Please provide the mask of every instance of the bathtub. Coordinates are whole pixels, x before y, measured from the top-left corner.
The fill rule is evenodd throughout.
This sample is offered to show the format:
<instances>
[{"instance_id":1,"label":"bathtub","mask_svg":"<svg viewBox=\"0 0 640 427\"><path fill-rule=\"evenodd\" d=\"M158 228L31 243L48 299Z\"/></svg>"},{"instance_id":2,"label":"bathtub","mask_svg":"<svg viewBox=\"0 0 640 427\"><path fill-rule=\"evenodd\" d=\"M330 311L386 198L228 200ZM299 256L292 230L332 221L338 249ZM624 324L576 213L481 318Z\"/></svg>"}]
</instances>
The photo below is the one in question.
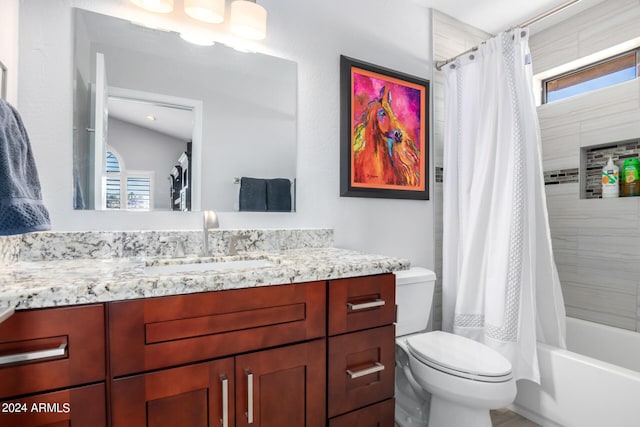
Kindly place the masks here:
<instances>
[{"instance_id":1,"label":"bathtub","mask_svg":"<svg viewBox=\"0 0 640 427\"><path fill-rule=\"evenodd\" d=\"M538 355L541 378L541 386L525 380L518 381L518 394L511 409L545 427L631 427L640 426L640 333L633 332L567 317L567 351L538 342Z\"/></svg>"}]
</instances>

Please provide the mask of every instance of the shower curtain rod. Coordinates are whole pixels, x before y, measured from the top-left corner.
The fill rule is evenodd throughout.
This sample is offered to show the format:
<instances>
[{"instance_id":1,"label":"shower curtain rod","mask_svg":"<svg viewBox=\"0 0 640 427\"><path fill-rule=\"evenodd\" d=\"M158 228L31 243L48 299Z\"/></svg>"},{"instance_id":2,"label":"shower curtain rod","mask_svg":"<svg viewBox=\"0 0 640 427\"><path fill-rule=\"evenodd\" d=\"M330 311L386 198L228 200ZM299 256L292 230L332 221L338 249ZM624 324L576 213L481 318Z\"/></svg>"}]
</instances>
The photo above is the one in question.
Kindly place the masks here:
<instances>
[{"instance_id":1,"label":"shower curtain rod","mask_svg":"<svg viewBox=\"0 0 640 427\"><path fill-rule=\"evenodd\" d=\"M582 0L570 0L538 15L515 26L510 27L505 31L510 31L516 28L523 28L533 24L540 21L565 9ZM459 57L471 52L478 50L478 46L474 46L474 47L463 52L453 57L443 61L436 61L435 67L439 72L442 68L442 67L457 59Z\"/></svg>"}]
</instances>

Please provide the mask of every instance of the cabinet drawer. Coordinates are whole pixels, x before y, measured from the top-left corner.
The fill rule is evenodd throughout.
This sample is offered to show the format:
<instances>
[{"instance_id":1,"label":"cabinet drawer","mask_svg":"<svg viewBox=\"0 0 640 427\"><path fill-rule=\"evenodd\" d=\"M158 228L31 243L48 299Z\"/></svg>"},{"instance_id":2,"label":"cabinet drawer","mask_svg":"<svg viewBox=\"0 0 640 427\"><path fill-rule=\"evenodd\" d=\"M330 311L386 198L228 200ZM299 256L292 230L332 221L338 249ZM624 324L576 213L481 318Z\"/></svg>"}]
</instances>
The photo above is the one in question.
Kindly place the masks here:
<instances>
[{"instance_id":1,"label":"cabinet drawer","mask_svg":"<svg viewBox=\"0 0 640 427\"><path fill-rule=\"evenodd\" d=\"M330 336L390 324L395 321L395 276L391 274L380 275L334 280L329 283L329 323L328 332Z\"/></svg>"},{"instance_id":2,"label":"cabinet drawer","mask_svg":"<svg viewBox=\"0 0 640 427\"><path fill-rule=\"evenodd\" d=\"M394 419L395 403L394 399L389 399L384 401L349 413L329 420L329 427L393 427L394 425Z\"/></svg>"},{"instance_id":3,"label":"cabinet drawer","mask_svg":"<svg viewBox=\"0 0 640 427\"><path fill-rule=\"evenodd\" d=\"M109 303L109 327L111 371L113 377L173 366L326 336L326 294L324 281L309 283L253 288Z\"/></svg>"},{"instance_id":4,"label":"cabinet drawer","mask_svg":"<svg viewBox=\"0 0 640 427\"><path fill-rule=\"evenodd\" d=\"M103 381L105 377L105 348L104 305L96 305L23 311L19 311L0 325L0 398L22 395L94 382Z\"/></svg>"},{"instance_id":5,"label":"cabinet drawer","mask_svg":"<svg viewBox=\"0 0 640 427\"><path fill-rule=\"evenodd\" d=\"M395 329L393 325L378 328L329 338L328 351L328 412L330 418L393 397L394 393L395 335Z\"/></svg>"},{"instance_id":6,"label":"cabinet drawer","mask_svg":"<svg viewBox=\"0 0 640 427\"><path fill-rule=\"evenodd\" d=\"M0 426L43 427L80 426L106 427L106 404L104 383L68 389L55 392L41 394L19 399L2 401L0 409ZM25 411L19 413L15 412L21 407Z\"/></svg>"}]
</instances>

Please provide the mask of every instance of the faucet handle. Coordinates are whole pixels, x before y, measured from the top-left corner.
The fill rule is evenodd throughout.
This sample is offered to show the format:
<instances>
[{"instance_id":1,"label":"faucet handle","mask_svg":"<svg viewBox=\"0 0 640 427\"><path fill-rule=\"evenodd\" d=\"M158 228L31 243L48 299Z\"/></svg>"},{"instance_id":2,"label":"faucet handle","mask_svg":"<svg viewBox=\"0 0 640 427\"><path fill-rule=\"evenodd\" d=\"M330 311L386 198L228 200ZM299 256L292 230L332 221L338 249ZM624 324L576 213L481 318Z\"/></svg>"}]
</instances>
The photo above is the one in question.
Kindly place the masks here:
<instances>
[{"instance_id":1,"label":"faucet handle","mask_svg":"<svg viewBox=\"0 0 640 427\"><path fill-rule=\"evenodd\" d=\"M238 253L237 250L236 243L241 240L248 240L250 236L242 235L231 235L229 240L229 244L227 254L230 255L235 255Z\"/></svg>"},{"instance_id":2,"label":"faucet handle","mask_svg":"<svg viewBox=\"0 0 640 427\"><path fill-rule=\"evenodd\" d=\"M164 237L160 237L159 241L165 243L172 242L176 243L175 249L173 257L176 258L180 258L185 257L185 238L181 237L172 237L168 238Z\"/></svg>"}]
</instances>

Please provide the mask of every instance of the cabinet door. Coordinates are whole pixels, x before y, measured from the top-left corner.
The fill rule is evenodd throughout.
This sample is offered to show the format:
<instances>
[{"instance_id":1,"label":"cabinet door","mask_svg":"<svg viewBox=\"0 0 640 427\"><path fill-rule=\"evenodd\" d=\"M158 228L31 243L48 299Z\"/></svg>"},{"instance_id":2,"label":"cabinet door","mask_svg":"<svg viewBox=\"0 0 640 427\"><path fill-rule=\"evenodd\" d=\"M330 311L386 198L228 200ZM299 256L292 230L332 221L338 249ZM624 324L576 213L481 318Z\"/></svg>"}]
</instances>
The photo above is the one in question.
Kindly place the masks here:
<instances>
[{"instance_id":1,"label":"cabinet door","mask_svg":"<svg viewBox=\"0 0 640 427\"><path fill-rule=\"evenodd\" d=\"M106 427L105 392L104 383L93 385L40 394L24 398L3 400L0 404L0 426L23 427L58 427L81 426Z\"/></svg>"},{"instance_id":2,"label":"cabinet door","mask_svg":"<svg viewBox=\"0 0 640 427\"><path fill-rule=\"evenodd\" d=\"M234 386L233 382L234 364L233 358L191 365L113 380L112 385L112 427L173 427L178 426L201 427L230 427L234 425L233 417L234 413Z\"/></svg>"},{"instance_id":3,"label":"cabinet door","mask_svg":"<svg viewBox=\"0 0 640 427\"><path fill-rule=\"evenodd\" d=\"M311 342L273 349L236 357L236 426L267 427L316 427L325 426L326 420L325 387L326 383L325 370L326 345L324 339Z\"/></svg>"}]
</instances>

